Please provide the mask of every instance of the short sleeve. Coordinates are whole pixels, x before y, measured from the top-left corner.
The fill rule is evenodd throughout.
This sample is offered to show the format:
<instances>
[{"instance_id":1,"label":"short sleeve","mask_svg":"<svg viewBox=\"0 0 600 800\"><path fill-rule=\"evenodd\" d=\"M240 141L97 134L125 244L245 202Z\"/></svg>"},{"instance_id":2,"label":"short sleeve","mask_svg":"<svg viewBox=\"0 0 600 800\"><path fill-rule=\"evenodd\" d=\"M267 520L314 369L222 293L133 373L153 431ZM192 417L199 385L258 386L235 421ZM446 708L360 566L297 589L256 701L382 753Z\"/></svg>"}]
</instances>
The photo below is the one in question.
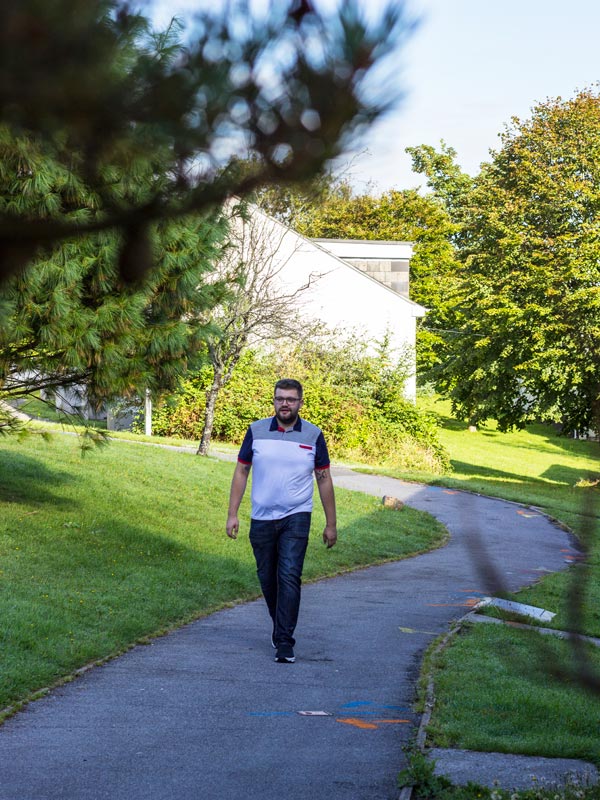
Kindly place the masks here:
<instances>
[{"instance_id":1,"label":"short sleeve","mask_svg":"<svg viewBox=\"0 0 600 800\"><path fill-rule=\"evenodd\" d=\"M318 437L316 443L315 463L314 466L315 469L324 469L330 467L330 460L327 447L323 433L321 432Z\"/></svg>"},{"instance_id":2,"label":"short sleeve","mask_svg":"<svg viewBox=\"0 0 600 800\"><path fill-rule=\"evenodd\" d=\"M245 464L252 464L253 456L253 436L251 427L248 428L238 454L238 462Z\"/></svg>"}]
</instances>

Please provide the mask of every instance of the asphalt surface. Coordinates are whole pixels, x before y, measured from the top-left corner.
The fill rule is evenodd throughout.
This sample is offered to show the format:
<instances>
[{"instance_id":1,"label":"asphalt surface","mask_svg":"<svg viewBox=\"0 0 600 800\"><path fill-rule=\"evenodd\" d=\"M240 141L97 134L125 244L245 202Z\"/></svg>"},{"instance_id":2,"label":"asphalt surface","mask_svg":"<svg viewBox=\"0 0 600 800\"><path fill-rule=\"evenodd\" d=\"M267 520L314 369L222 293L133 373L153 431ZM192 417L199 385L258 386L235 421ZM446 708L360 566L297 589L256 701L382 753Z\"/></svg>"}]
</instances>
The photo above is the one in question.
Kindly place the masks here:
<instances>
[{"instance_id":1,"label":"asphalt surface","mask_svg":"<svg viewBox=\"0 0 600 800\"><path fill-rule=\"evenodd\" d=\"M423 652L435 636L444 632L481 597L495 591L493 569L504 577L508 589L518 589L548 572L566 568L578 555L571 537L538 512L506 502L335 469L335 486L395 497L440 519L452 533L448 546L428 554L304 586L294 665L275 664L270 639L270 622L262 600L218 612L93 669L26 708L0 726L0 800L282 800L390 800L399 796L395 778L408 760L403 748L413 740L420 718L412 707ZM458 783L470 780L511 787L531 784L531 779L561 782L573 770L580 775L587 767L581 762L466 753L462 751L435 751L438 767Z\"/></svg>"}]
</instances>

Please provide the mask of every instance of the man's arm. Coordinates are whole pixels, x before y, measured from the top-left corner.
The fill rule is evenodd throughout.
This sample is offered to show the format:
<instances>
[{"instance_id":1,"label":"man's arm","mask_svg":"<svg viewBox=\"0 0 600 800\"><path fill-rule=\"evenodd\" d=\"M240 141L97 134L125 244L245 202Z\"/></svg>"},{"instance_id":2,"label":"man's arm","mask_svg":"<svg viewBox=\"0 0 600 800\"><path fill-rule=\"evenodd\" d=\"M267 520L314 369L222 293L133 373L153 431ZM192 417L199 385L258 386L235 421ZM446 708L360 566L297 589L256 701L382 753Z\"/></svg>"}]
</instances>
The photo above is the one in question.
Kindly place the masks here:
<instances>
[{"instance_id":1,"label":"man's arm","mask_svg":"<svg viewBox=\"0 0 600 800\"><path fill-rule=\"evenodd\" d=\"M251 465L243 463L238 461L235 468L230 491L228 514L226 526L226 533L231 539L236 539L239 529L238 510L245 492Z\"/></svg>"},{"instance_id":2,"label":"man's arm","mask_svg":"<svg viewBox=\"0 0 600 800\"><path fill-rule=\"evenodd\" d=\"M326 523L323 534L323 540L329 549L336 544L337 538L337 532L336 509L334 488L329 467L324 469L316 469L315 474L317 485L321 501L325 513Z\"/></svg>"}]
</instances>

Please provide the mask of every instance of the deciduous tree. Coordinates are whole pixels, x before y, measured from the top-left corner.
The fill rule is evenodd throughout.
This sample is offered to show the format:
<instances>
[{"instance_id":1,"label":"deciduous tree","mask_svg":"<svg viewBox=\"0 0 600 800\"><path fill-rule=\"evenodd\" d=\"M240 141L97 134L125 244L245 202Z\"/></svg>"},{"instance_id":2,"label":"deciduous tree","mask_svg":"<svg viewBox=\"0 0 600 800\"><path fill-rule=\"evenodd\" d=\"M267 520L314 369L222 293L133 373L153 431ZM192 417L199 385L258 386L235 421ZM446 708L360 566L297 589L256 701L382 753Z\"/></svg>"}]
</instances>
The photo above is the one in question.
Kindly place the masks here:
<instances>
[{"instance_id":1,"label":"deciduous tree","mask_svg":"<svg viewBox=\"0 0 600 800\"><path fill-rule=\"evenodd\" d=\"M502 136L502 146L458 199L455 193L447 207L460 228L456 238L463 267L461 289L454 303L459 334L449 338L450 355L439 371L439 385L450 393L456 411L473 422L496 417L501 428L521 427L535 418L560 422L568 432L600 429L600 136L600 96L596 90L584 90L570 100L552 99L538 105L527 120L514 119Z\"/></svg>"}]
</instances>

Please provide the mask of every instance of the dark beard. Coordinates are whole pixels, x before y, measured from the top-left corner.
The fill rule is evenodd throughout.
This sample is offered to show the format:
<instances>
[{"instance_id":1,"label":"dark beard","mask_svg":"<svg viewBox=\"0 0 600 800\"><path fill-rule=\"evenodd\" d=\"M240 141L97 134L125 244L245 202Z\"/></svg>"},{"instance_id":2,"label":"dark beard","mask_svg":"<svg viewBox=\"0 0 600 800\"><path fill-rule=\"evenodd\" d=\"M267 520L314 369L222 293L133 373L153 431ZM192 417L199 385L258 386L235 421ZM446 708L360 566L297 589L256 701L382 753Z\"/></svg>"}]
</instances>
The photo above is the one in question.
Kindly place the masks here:
<instances>
[{"instance_id":1,"label":"dark beard","mask_svg":"<svg viewBox=\"0 0 600 800\"><path fill-rule=\"evenodd\" d=\"M276 411L275 415L278 422L281 426L290 427L294 426L298 418L299 414L297 411L295 415L293 411L290 412L290 417L283 419L285 418L280 417L280 412Z\"/></svg>"}]
</instances>

